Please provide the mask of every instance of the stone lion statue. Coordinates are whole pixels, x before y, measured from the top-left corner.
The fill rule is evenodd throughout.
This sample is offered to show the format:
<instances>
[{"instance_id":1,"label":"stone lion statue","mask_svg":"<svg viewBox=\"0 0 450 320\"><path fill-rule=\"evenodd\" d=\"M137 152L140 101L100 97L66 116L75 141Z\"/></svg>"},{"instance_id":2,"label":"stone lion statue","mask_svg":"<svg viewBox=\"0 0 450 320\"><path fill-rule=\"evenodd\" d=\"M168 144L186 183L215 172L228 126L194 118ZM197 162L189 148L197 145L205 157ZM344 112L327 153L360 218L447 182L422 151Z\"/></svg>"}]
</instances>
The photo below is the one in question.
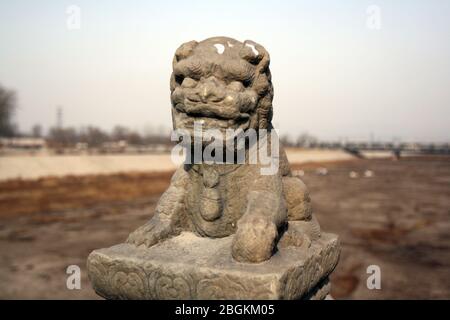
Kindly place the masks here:
<instances>
[{"instance_id":1,"label":"stone lion statue","mask_svg":"<svg viewBox=\"0 0 450 320\"><path fill-rule=\"evenodd\" d=\"M203 237L219 238L234 235L230 250L233 258L240 262L256 263L270 259L278 246L307 246L320 236L319 225L313 216L308 192L303 182L292 174L284 151L280 146L277 160L279 167L275 174L261 175L262 163L203 163L185 164L176 171L168 188L159 200L152 219L129 235L127 242L139 246L149 247L185 231L191 231ZM173 125L174 129L185 129L194 137L194 121L200 121L205 129L217 129L224 132L228 129L236 129L274 132L271 124L272 112L273 88L269 66L270 58L265 48L252 41L241 42L227 37L213 37L200 42L194 41L185 43L178 48L173 59L173 71L170 82ZM250 151L253 145L245 144L246 152Z\"/></svg>"}]
</instances>

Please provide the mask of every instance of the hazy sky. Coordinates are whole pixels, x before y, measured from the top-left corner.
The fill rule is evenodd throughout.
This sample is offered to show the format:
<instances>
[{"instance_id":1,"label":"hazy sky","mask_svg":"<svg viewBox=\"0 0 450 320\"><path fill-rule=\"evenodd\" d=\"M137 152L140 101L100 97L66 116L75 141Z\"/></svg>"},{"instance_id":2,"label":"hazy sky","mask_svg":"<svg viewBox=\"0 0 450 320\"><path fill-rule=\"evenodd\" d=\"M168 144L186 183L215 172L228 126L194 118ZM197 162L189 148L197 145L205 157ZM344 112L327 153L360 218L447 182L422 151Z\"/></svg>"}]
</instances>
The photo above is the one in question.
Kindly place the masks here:
<instances>
[{"instance_id":1,"label":"hazy sky","mask_svg":"<svg viewBox=\"0 0 450 320\"><path fill-rule=\"evenodd\" d=\"M137 129L170 127L169 79L173 54L180 43L221 35L243 40L250 39L262 44L270 53L274 88L274 124L281 132L295 135L306 131L322 139L368 139L372 133L375 139L410 141L450 142L450 0L386 1L254 1L162 1L156 4L149 1L40 1L16 0L0 2L0 84L17 91L19 108L16 119L22 130L27 130L36 122L48 127L56 123L56 106L61 105L64 110L64 125L77 127L92 124L108 129L118 123ZM66 11L73 4L81 9L80 30L66 27L69 15ZM380 10L381 21L377 19L376 8Z\"/></svg>"}]
</instances>

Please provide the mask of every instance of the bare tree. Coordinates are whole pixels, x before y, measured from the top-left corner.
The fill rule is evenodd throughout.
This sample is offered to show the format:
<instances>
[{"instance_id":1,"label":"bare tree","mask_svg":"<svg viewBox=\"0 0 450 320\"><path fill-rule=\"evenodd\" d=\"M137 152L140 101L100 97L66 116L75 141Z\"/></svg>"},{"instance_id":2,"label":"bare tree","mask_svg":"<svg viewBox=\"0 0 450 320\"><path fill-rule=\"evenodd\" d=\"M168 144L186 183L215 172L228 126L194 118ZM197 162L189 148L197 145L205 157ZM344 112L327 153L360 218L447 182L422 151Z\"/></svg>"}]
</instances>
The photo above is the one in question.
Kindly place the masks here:
<instances>
[{"instance_id":1,"label":"bare tree","mask_svg":"<svg viewBox=\"0 0 450 320\"><path fill-rule=\"evenodd\" d=\"M312 136L307 133L302 133L297 137L296 144L299 147L303 147L307 148L315 146L318 142L318 140L316 137Z\"/></svg>"},{"instance_id":2,"label":"bare tree","mask_svg":"<svg viewBox=\"0 0 450 320\"><path fill-rule=\"evenodd\" d=\"M75 145L79 140L79 137L77 131L73 128L66 128L52 127L49 131L48 137L51 145L57 147L71 147Z\"/></svg>"},{"instance_id":3,"label":"bare tree","mask_svg":"<svg viewBox=\"0 0 450 320\"><path fill-rule=\"evenodd\" d=\"M291 147L293 145L290 137L288 134L283 134L280 138L280 142L284 145L282 146Z\"/></svg>"},{"instance_id":4,"label":"bare tree","mask_svg":"<svg viewBox=\"0 0 450 320\"><path fill-rule=\"evenodd\" d=\"M128 128L125 127L120 125L116 125L113 129L111 134L111 138L116 141L123 140L127 140L130 132Z\"/></svg>"},{"instance_id":5,"label":"bare tree","mask_svg":"<svg viewBox=\"0 0 450 320\"><path fill-rule=\"evenodd\" d=\"M16 133L16 128L12 121L17 106L16 105L15 93L12 91L5 88L0 85L0 136L11 137Z\"/></svg>"},{"instance_id":6,"label":"bare tree","mask_svg":"<svg viewBox=\"0 0 450 320\"><path fill-rule=\"evenodd\" d=\"M35 124L32 128L32 136L35 138L41 138L42 136L42 126L38 124Z\"/></svg>"},{"instance_id":7,"label":"bare tree","mask_svg":"<svg viewBox=\"0 0 450 320\"><path fill-rule=\"evenodd\" d=\"M91 147L98 147L103 146L101 145L109 140L110 140L109 136L106 132L99 128L93 126L89 126L83 130L82 131L79 135L79 138L81 142L85 142L86 143Z\"/></svg>"}]
</instances>

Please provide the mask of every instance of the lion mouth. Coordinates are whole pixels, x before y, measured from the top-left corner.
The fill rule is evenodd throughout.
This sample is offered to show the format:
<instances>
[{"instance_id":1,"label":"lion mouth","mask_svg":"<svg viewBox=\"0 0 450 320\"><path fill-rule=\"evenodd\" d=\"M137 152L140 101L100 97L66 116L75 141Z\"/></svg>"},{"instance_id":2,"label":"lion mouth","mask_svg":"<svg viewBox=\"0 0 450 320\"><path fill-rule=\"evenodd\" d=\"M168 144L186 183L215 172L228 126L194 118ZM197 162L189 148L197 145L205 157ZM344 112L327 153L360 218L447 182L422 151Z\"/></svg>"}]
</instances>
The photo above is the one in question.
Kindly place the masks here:
<instances>
[{"instance_id":1,"label":"lion mouth","mask_svg":"<svg viewBox=\"0 0 450 320\"><path fill-rule=\"evenodd\" d=\"M232 129L239 130L237 129L245 130L249 128L250 124L250 114L246 113L240 113L236 116L232 117L220 116L211 112L186 112L185 108L184 108L178 104L174 107L175 113L175 120L178 128L194 129L194 125L201 126L203 130L214 129ZM208 108L200 108L203 110L208 110Z\"/></svg>"}]
</instances>

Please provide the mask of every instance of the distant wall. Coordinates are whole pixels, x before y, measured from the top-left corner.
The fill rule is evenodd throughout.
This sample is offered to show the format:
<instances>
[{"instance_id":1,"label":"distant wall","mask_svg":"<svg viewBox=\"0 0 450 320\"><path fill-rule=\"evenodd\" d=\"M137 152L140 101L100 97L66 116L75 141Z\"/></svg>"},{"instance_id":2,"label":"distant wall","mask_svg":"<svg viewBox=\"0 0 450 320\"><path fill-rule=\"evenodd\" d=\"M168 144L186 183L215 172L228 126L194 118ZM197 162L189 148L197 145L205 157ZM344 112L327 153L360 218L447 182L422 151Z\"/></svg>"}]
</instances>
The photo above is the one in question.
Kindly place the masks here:
<instances>
[{"instance_id":1,"label":"distant wall","mask_svg":"<svg viewBox=\"0 0 450 320\"><path fill-rule=\"evenodd\" d=\"M361 156L367 159L383 159L392 158L393 156L394 155L392 151L388 150L384 151L362 151L360 152Z\"/></svg>"},{"instance_id":2,"label":"distant wall","mask_svg":"<svg viewBox=\"0 0 450 320\"><path fill-rule=\"evenodd\" d=\"M12 179L16 178L33 179L48 176L83 175L96 174L107 174L131 171L170 171L176 169L177 165L172 162L169 154L152 154L148 155L55 155L25 156L0 156L0 180ZM287 149L287 153L290 163L297 163L335 161L355 159L352 155L340 150L311 150Z\"/></svg>"},{"instance_id":3,"label":"distant wall","mask_svg":"<svg viewBox=\"0 0 450 320\"><path fill-rule=\"evenodd\" d=\"M338 149L334 150L320 149L305 149L291 148L287 148L286 151L290 163L296 163L319 162L338 161L342 161L356 159L356 157L342 150Z\"/></svg>"}]
</instances>

